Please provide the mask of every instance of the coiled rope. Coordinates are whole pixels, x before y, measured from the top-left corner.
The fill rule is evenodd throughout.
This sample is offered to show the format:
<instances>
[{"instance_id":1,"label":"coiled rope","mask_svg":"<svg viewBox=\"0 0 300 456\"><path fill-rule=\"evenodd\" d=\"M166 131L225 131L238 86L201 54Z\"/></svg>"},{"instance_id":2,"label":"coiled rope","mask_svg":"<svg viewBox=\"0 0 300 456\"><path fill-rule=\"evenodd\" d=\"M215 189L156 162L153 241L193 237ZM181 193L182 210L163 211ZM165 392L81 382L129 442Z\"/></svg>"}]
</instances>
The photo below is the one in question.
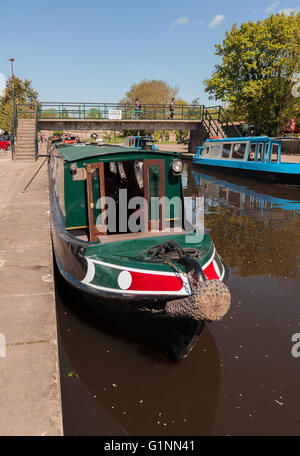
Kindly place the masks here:
<instances>
[{"instance_id":1,"label":"coiled rope","mask_svg":"<svg viewBox=\"0 0 300 456\"><path fill-rule=\"evenodd\" d=\"M175 260L179 260L183 258L190 257L196 259L200 259L200 251L194 248L183 248L175 241L167 241L163 243L155 246L150 246L147 250L140 252L136 255L136 259L142 261L157 262Z\"/></svg>"}]
</instances>

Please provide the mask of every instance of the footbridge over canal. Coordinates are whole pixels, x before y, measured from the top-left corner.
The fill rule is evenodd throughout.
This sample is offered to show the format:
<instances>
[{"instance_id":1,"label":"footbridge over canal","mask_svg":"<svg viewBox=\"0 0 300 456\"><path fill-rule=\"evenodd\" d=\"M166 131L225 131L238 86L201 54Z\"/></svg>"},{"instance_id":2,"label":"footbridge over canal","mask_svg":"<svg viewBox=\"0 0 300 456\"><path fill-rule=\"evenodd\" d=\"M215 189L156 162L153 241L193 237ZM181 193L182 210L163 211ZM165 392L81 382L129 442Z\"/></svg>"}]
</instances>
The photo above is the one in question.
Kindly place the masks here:
<instances>
[{"instance_id":1,"label":"footbridge over canal","mask_svg":"<svg viewBox=\"0 0 300 456\"><path fill-rule=\"evenodd\" d=\"M175 105L175 112L171 119L168 105L143 105L140 111L135 110L134 105L111 103L83 103L46 102L27 105L17 105L14 114L13 128L16 138L13 148L13 159L37 159L38 153L38 132L52 132L56 130L62 130L66 132L83 131L97 132L103 130L119 131L126 130L142 131L147 130L188 130L190 134L190 151L194 150L195 146L201 145L206 138L213 137L242 136L241 132L237 125L231 120L227 112L220 106L207 107L203 105Z\"/></svg>"}]
</instances>

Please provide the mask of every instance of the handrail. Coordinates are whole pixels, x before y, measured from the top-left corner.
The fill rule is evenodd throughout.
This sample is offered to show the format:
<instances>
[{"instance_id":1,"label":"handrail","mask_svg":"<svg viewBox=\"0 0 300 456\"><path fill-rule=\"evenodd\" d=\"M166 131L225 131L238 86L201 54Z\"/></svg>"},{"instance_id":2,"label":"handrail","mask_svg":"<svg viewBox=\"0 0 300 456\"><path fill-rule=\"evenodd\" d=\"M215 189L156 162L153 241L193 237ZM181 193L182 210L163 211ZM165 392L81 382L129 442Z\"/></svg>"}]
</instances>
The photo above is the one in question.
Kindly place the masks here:
<instances>
[{"instance_id":1,"label":"handrail","mask_svg":"<svg viewBox=\"0 0 300 456\"><path fill-rule=\"evenodd\" d=\"M136 113L134 104L116 103L93 103L59 102L39 102L38 117L41 119L62 119L66 118L75 119L109 119L109 110L121 110L123 120L135 119L152 120L166 120L170 119L170 114L169 105L163 104L143 104L139 113ZM172 120L202 120L202 111L203 105L175 105L175 112Z\"/></svg>"},{"instance_id":2,"label":"handrail","mask_svg":"<svg viewBox=\"0 0 300 456\"><path fill-rule=\"evenodd\" d=\"M203 121L209 119L209 123L208 126L206 125L208 132L208 136L211 136L211 129L214 135L223 137L224 135L224 133L213 118L208 109L206 108L204 108L203 117Z\"/></svg>"},{"instance_id":3,"label":"handrail","mask_svg":"<svg viewBox=\"0 0 300 456\"><path fill-rule=\"evenodd\" d=\"M38 105L36 102L35 107L35 162L38 158Z\"/></svg>"},{"instance_id":4,"label":"handrail","mask_svg":"<svg viewBox=\"0 0 300 456\"><path fill-rule=\"evenodd\" d=\"M235 129L235 133L236 132L238 137L242 136L240 132L237 128L236 126L229 115L227 111L221 106L219 107L221 112L225 115L227 119L226 124L228 127L228 124Z\"/></svg>"},{"instance_id":5,"label":"handrail","mask_svg":"<svg viewBox=\"0 0 300 456\"><path fill-rule=\"evenodd\" d=\"M13 111L12 130L12 135L11 148L12 160L14 160L15 154L15 138L16 136L18 119L17 114L17 107L15 103Z\"/></svg>"}]
</instances>

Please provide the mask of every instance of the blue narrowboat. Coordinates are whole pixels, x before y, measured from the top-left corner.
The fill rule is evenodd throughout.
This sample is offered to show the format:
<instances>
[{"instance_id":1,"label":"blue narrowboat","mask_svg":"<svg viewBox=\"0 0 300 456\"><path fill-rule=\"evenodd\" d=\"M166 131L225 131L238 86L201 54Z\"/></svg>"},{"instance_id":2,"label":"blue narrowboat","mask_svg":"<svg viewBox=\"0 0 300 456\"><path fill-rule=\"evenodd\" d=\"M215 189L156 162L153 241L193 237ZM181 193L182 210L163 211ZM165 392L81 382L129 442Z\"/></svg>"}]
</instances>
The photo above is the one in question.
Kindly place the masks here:
<instances>
[{"instance_id":1,"label":"blue narrowboat","mask_svg":"<svg viewBox=\"0 0 300 456\"><path fill-rule=\"evenodd\" d=\"M256 137L241 137L239 138L209 139L201 146L197 148L193 163L200 165L208 169L230 172L235 174L241 173L250 177L267 180L276 183L282 183L294 185L300 185L300 139L288 140L284 138Z\"/></svg>"},{"instance_id":2,"label":"blue narrowboat","mask_svg":"<svg viewBox=\"0 0 300 456\"><path fill-rule=\"evenodd\" d=\"M155 145L155 141L153 137L151 136L128 136L127 138L126 136L124 143L124 147L136 148L140 150L148 150L157 151L159 150L158 146Z\"/></svg>"}]
</instances>

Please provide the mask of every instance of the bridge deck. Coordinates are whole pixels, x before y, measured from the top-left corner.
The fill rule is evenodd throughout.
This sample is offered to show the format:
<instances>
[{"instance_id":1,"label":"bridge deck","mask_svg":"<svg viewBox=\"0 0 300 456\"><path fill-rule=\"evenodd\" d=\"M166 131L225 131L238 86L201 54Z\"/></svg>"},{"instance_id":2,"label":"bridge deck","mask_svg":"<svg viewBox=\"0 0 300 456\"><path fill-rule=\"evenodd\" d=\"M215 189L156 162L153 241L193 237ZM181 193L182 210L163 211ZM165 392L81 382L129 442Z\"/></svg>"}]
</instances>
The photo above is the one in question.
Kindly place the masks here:
<instances>
[{"instance_id":1,"label":"bridge deck","mask_svg":"<svg viewBox=\"0 0 300 456\"><path fill-rule=\"evenodd\" d=\"M76 129L121 130L182 130L197 130L201 127L202 123L200 119L188 120L176 120L154 119L85 119L78 119L70 118L62 119L56 118L50 119L41 118L38 120L39 124L39 128L43 129L65 129L63 128Z\"/></svg>"}]
</instances>

